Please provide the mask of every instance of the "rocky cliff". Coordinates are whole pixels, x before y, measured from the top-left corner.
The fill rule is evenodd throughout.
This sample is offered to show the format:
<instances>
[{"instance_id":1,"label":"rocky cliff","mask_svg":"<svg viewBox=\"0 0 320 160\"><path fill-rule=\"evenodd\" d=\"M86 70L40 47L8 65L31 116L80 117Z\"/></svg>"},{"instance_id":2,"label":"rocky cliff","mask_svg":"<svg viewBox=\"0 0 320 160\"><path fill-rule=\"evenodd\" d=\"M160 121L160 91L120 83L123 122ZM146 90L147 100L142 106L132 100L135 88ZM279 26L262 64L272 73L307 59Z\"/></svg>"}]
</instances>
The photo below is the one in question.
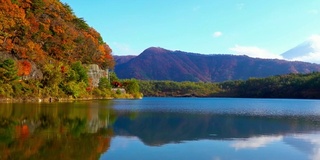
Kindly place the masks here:
<instances>
[{"instance_id":1,"label":"rocky cliff","mask_svg":"<svg viewBox=\"0 0 320 160\"><path fill-rule=\"evenodd\" d=\"M88 68L88 76L92 81L92 83L94 87L98 87L100 79L101 78L106 77L104 78L108 78L109 72L109 70L107 69L104 70L100 68L97 64L91 64L87 66Z\"/></svg>"}]
</instances>

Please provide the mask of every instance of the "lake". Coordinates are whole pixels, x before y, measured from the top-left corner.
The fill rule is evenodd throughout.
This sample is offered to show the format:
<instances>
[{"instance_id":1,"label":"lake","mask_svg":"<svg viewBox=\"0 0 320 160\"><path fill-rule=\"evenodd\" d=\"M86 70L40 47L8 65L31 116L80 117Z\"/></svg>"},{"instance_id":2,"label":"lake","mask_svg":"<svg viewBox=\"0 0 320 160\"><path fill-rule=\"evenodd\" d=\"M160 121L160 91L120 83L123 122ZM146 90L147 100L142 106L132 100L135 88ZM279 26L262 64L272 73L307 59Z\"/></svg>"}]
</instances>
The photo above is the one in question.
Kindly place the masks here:
<instances>
[{"instance_id":1,"label":"lake","mask_svg":"<svg viewBox=\"0 0 320 160\"><path fill-rule=\"evenodd\" d=\"M146 160L164 160L168 159L199 160L266 160L283 159L306 160L320 160L320 100L272 99L209 98L145 98L140 100L104 100L58 103L16 103L10 104L4 103L0 104L0 159L92 159L125 160L133 159Z\"/></svg>"}]
</instances>

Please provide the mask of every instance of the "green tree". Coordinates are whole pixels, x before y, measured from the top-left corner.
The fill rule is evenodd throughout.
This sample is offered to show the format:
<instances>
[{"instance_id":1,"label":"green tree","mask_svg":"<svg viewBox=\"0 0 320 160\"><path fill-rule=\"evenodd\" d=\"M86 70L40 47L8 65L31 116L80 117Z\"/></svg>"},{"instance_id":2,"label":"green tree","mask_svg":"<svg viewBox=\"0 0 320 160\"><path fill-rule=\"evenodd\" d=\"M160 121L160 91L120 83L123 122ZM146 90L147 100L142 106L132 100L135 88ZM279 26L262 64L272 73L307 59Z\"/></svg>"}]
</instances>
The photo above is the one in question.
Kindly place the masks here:
<instances>
[{"instance_id":1,"label":"green tree","mask_svg":"<svg viewBox=\"0 0 320 160\"><path fill-rule=\"evenodd\" d=\"M125 87L126 91L129 93L133 94L141 92L140 91L140 89L138 81L135 79L130 79L132 80L128 80L122 83L126 84Z\"/></svg>"},{"instance_id":2,"label":"green tree","mask_svg":"<svg viewBox=\"0 0 320 160\"><path fill-rule=\"evenodd\" d=\"M101 77L98 85L99 89L110 89L111 87L109 80L105 77L102 77L102 79Z\"/></svg>"},{"instance_id":3,"label":"green tree","mask_svg":"<svg viewBox=\"0 0 320 160\"><path fill-rule=\"evenodd\" d=\"M110 75L110 82L111 82L119 81L119 79L116 74L115 72L110 72L109 75L110 73L109 77Z\"/></svg>"},{"instance_id":4,"label":"green tree","mask_svg":"<svg viewBox=\"0 0 320 160\"><path fill-rule=\"evenodd\" d=\"M78 62L80 61L74 63L71 65L71 69L76 73L73 73L74 79L78 82L85 82L88 86L88 78L87 69L83 66L81 62Z\"/></svg>"},{"instance_id":5,"label":"green tree","mask_svg":"<svg viewBox=\"0 0 320 160\"><path fill-rule=\"evenodd\" d=\"M8 59L4 60L1 64L0 62L0 83L8 83L18 79L17 72L17 70L16 65L14 60L10 59Z\"/></svg>"},{"instance_id":6,"label":"green tree","mask_svg":"<svg viewBox=\"0 0 320 160\"><path fill-rule=\"evenodd\" d=\"M61 84L60 86L64 92L68 95L70 95L74 97L74 98L78 98L82 96L85 96L86 94L86 86L87 86L84 82L80 82L78 83L74 81L69 82L64 84Z\"/></svg>"},{"instance_id":7,"label":"green tree","mask_svg":"<svg viewBox=\"0 0 320 160\"><path fill-rule=\"evenodd\" d=\"M42 69L43 74L43 78L41 81L42 85L43 83L44 90L44 94L48 96L62 96L58 94L61 92L60 91L59 85L64 81L64 79L60 69L62 65L61 63L58 63L54 65L52 64L45 64Z\"/></svg>"}]
</instances>

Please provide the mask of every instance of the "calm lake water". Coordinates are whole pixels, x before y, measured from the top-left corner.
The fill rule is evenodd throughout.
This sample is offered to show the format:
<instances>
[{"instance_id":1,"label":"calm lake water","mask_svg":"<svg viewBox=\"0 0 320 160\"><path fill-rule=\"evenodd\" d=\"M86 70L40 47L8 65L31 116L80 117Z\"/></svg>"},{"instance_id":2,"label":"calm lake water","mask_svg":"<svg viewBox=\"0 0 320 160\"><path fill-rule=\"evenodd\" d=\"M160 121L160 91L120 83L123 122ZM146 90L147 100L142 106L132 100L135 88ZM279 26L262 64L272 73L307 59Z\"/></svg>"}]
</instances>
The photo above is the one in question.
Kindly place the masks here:
<instances>
[{"instance_id":1,"label":"calm lake water","mask_svg":"<svg viewBox=\"0 0 320 160\"><path fill-rule=\"evenodd\" d=\"M66 103L0 104L0 159L89 159L130 160L134 159L145 160L171 160L175 159L184 160L267 160L283 159L302 160L320 160L320 100L268 99L205 98L145 98L141 100L111 100L89 101Z\"/></svg>"}]
</instances>

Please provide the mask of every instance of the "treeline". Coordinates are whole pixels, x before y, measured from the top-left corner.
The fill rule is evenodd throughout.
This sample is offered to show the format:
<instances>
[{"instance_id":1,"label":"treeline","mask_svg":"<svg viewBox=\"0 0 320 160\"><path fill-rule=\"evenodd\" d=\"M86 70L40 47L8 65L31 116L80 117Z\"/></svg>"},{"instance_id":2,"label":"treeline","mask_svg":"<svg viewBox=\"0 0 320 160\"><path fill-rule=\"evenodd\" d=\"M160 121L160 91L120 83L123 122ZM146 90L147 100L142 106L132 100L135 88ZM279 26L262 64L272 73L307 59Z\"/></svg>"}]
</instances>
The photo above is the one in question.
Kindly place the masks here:
<instances>
[{"instance_id":1,"label":"treeline","mask_svg":"<svg viewBox=\"0 0 320 160\"><path fill-rule=\"evenodd\" d=\"M320 72L314 72L307 74L293 74L274 76L266 78L251 78L247 80L230 81L219 83L188 82L159 81L141 81L139 82L142 93L146 96L172 96L177 97L184 96L207 97L230 97L253 98L320 98Z\"/></svg>"},{"instance_id":2,"label":"treeline","mask_svg":"<svg viewBox=\"0 0 320 160\"><path fill-rule=\"evenodd\" d=\"M139 86L137 81L133 79L131 80L119 80L113 71L109 79L105 77L100 79L98 86L99 87L93 86L92 79L88 75L88 68L79 61L73 63L70 65L60 62L45 64L42 69L43 78L39 79L25 79L18 75L18 69L16 61L11 59L1 60L0 58L0 99L32 100L41 99L46 99L55 100L64 99L95 98L136 98L141 97L139 90ZM123 84L120 86L113 85L115 82ZM126 92L119 92L120 89L125 89Z\"/></svg>"},{"instance_id":3,"label":"treeline","mask_svg":"<svg viewBox=\"0 0 320 160\"><path fill-rule=\"evenodd\" d=\"M274 76L266 78L252 78L248 80L244 81L233 81L221 83L219 84L222 91L221 95L236 97L241 97L264 98L309 98L311 99L320 98L320 72L314 72L307 74L293 74Z\"/></svg>"},{"instance_id":4,"label":"treeline","mask_svg":"<svg viewBox=\"0 0 320 160\"><path fill-rule=\"evenodd\" d=\"M144 96L161 97L168 97L166 96L175 97L193 97L191 96L200 97L208 97L218 93L222 91L216 83L193 82L185 82L163 81L139 81L140 89Z\"/></svg>"}]
</instances>

